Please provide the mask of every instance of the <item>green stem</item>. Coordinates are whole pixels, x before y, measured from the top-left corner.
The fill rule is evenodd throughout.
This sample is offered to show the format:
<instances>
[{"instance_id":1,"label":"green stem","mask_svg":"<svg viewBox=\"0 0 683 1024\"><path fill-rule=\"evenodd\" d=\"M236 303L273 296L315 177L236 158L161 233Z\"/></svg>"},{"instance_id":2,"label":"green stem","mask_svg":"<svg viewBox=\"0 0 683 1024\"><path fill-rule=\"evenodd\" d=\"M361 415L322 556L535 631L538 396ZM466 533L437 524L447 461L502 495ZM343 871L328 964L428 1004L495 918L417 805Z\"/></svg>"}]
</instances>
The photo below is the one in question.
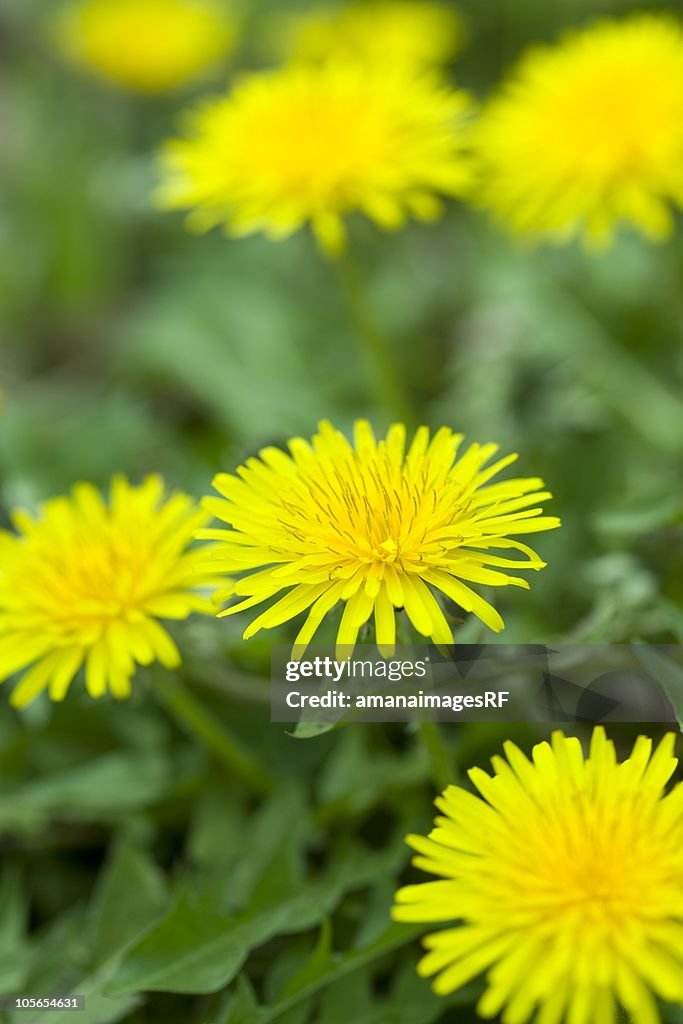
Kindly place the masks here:
<instances>
[{"instance_id":1,"label":"green stem","mask_svg":"<svg viewBox=\"0 0 683 1024\"><path fill-rule=\"evenodd\" d=\"M447 747L438 724L432 720L419 721L417 732L429 757L431 776L436 786L440 792L453 781L453 775L450 752Z\"/></svg>"},{"instance_id":2,"label":"green stem","mask_svg":"<svg viewBox=\"0 0 683 1024\"><path fill-rule=\"evenodd\" d=\"M213 754L251 789L261 794L269 792L273 787L273 782L257 760L221 725L212 717L198 700L178 678L167 672L162 675L156 673L153 679L153 691L162 705L183 729L200 740L209 751Z\"/></svg>"},{"instance_id":3,"label":"green stem","mask_svg":"<svg viewBox=\"0 0 683 1024\"><path fill-rule=\"evenodd\" d=\"M362 348L372 374L375 395L378 403L390 416L410 426L415 426L415 416L413 406L397 366L396 353L376 321L367 295L363 275L348 253L344 253L336 261L340 284L357 339Z\"/></svg>"}]
</instances>

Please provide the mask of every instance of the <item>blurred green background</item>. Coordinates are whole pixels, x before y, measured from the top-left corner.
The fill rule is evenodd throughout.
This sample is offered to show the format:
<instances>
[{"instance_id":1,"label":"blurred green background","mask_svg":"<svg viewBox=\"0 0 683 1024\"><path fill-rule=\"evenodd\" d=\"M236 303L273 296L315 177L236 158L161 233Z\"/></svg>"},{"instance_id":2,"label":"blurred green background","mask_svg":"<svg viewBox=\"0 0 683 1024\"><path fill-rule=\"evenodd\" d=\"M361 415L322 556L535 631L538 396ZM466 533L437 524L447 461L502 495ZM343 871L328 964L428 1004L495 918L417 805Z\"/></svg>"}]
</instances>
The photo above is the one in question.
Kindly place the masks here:
<instances>
[{"instance_id":1,"label":"blurred green background","mask_svg":"<svg viewBox=\"0 0 683 1024\"><path fill-rule=\"evenodd\" d=\"M354 726L305 743L269 723L266 685L269 645L292 637L288 627L243 645L239 621L188 623L180 632L185 677L213 717L237 733L277 786L267 795L184 732L144 678L129 703L90 702L77 682L63 707L40 702L22 714L0 708L0 993L85 993L89 1004L80 1024L119 1021L212 1024L348 1024L413 1024L474 1020L475 986L439 1002L413 972L418 950L410 928L389 925L388 909L397 880L408 878L403 834L429 825L435 767L409 727ZM51 52L47 31L54 0L1 0L0 9L0 511L35 504L85 478L105 487L113 472L162 472L170 485L201 496L217 469L229 470L264 445L311 433L324 416L345 430L359 414L384 429L388 418L374 406L335 270L304 233L285 243L190 236L179 216L158 213L151 204L155 149L178 125L179 111L195 95L224 85L226 71L180 95L150 100L119 92L65 67ZM589 257L580 249L527 251L507 239L480 215L454 203L443 222L387 236L361 222L352 224L352 240L376 315L388 335L423 422L520 452L520 472L545 476L565 525L536 545L550 566L532 580L532 592L499 592L506 642L683 642L683 255L679 235L659 249L626 234L604 257ZM460 2L468 43L453 69L457 82L483 97L526 43L598 16L661 5L587 0ZM451 777L487 758L509 734L528 748L539 728L478 725L445 730ZM284 5L260 3L246 9L243 39L229 73L265 63L260 20ZM467 620L460 640L491 640L483 627ZM61 1020L54 1014L14 1016L27 1024Z\"/></svg>"}]
</instances>

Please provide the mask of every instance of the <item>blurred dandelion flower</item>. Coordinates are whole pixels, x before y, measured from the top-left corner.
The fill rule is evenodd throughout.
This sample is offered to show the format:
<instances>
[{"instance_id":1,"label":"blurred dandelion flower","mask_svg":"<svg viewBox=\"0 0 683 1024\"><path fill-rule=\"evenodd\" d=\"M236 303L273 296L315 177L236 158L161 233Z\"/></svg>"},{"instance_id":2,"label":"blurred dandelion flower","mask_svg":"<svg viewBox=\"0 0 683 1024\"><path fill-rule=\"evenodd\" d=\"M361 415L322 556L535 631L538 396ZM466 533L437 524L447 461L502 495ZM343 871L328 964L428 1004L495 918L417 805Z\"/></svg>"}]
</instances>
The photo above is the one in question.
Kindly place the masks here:
<instances>
[{"instance_id":1,"label":"blurred dandelion flower","mask_svg":"<svg viewBox=\"0 0 683 1024\"><path fill-rule=\"evenodd\" d=\"M201 232L223 222L229 235L242 236L261 231L273 240L287 237L308 222L326 251L336 254L345 244L344 216L360 210L385 229L399 229L410 214L428 221L441 213L440 196L461 196L470 182L466 143L470 102L466 94L441 84L434 78L394 69L381 71L347 63L319 67L292 67L246 77L229 95L199 106L189 122L187 136L168 143L162 161L165 181L157 194L162 207L193 209L188 224Z\"/></svg>"},{"instance_id":2,"label":"blurred dandelion flower","mask_svg":"<svg viewBox=\"0 0 683 1024\"><path fill-rule=\"evenodd\" d=\"M433 990L445 996L486 971L488 985L476 1009L486 1019L500 1015L504 1024L525 1024L538 1008L537 1023L615 1024L620 1003L634 1024L656 1024L659 1020L655 997L678 1003L683 1002L683 783L665 795L665 787L675 770L674 735L668 735L653 752L651 739L639 737L628 760L618 764L613 744L600 726L594 730L587 759L578 740L559 733L534 748L531 762L510 741L504 745L507 758L493 757L494 777L475 767L468 774L483 799L459 787L450 785L435 802L441 814L428 838L412 834L407 841L417 852L414 865L442 879L400 889L393 915L397 921L430 923L459 919L461 924L426 937L427 953L417 968L422 976L437 975Z\"/></svg>"},{"instance_id":3,"label":"blurred dandelion flower","mask_svg":"<svg viewBox=\"0 0 683 1024\"><path fill-rule=\"evenodd\" d=\"M517 458L511 454L487 466L499 447L475 444L458 457L462 437L443 427L431 437L426 427L419 427L406 453L406 427L394 423L383 440L376 441L369 422L356 422L353 445L327 421L310 443L300 437L289 441L289 454L270 446L231 475L219 473L213 485L222 497L205 499L204 506L232 528L200 530L199 537L219 541L207 571L243 574L233 590L242 599L219 614L233 615L288 591L253 620L243 634L246 640L263 628L273 628L308 610L308 615L295 641L295 655L301 654L328 613L341 601L345 604L336 643L354 646L360 629L374 612L377 644L389 653L395 642L395 608L403 608L418 632L438 643L453 643L451 629L433 591L437 589L498 632L504 625L499 613L467 584L529 586L526 581L508 570L540 569L545 565L534 551L510 535L538 532L559 526L559 519L543 516L538 503L550 497L539 478L513 479L493 484L488 481ZM497 549L520 551L523 559L512 559L492 552Z\"/></svg>"},{"instance_id":4,"label":"blurred dandelion flower","mask_svg":"<svg viewBox=\"0 0 683 1024\"><path fill-rule=\"evenodd\" d=\"M277 17L276 24L278 31L278 52L283 57L299 61L321 61L343 57L391 67L398 64L415 67L437 66L448 63L460 49L464 35L462 21L456 10L444 4L427 0L360 0L345 7L330 7L307 13Z\"/></svg>"},{"instance_id":5,"label":"blurred dandelion flower","mask_svg":"<svg viewBox=\"0 0 683 1024\"><path fill-rule=\"evenodd\" d=\"M237 29L223 5L213 0L76 0L60 12L56 25L57 44L63 55L75 65L127 89L152 94L161 94L181 87L208 71L232 49Z\"/></svg>"},{"instance_id":6,"label":"blurred dandelion flower","mask_svg":"<svg viewBox=\"0 0 683 1024\"><path fill-rule=\"evenodd\" d=\"M207 558L204 549L187 550L195 531L206 521L206 515L183 493L164 498L163 481L152 475L136 488L123 477L113 478L109 505L91 484L76 484L70 497L58 497L45 502L37 519L20 510L12 515L18 534L0 531L0 681L26 669L11 698L11 704L23 708L47 688L53 701L63 699L76 673L85 664L85 682L91 697L100 698L108 688L117 699L129 696L136 664L146 665L156 660L170 669L181 662L177 647L158 619L184 619L193 611L212 612L212 604L196 592L196 588L213 582L196 571L198 562Z\"/></svg>"},{"instance_id":7,"label":"blurred dandelion flower","mask_svg":"<svg viewBox=\"0 0 683 1024\"><path fill-rule=\"evenodd\" d=\"M569 34L558 46L534 48L523 60L508 82L485 108L475 134L481 173L480 198L497 219L519 234L562 242L581 234L589 246L599 248L608 245L619 222L629 223L653 241L662 241L673 231L672 206L683 207L683 28L669 16L643 15L620 21L603 21L583 31Z\"/></svg>"}]
</instances>

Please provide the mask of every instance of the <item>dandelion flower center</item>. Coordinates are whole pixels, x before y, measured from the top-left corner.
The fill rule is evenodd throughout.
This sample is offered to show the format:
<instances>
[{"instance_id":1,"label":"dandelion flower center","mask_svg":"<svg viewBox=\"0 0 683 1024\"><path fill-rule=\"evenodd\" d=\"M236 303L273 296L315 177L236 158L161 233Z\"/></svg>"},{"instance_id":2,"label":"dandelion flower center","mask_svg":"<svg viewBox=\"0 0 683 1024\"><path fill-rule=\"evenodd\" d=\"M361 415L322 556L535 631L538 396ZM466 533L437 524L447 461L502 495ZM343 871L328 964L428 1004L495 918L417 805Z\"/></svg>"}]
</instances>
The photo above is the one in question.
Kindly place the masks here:
<instances>
[{"instance_id":1,"label":"dandelion flower center","mask_svg":"<svg viewBox=\"0 0 683 1024\"><path fill-rule=\"evenodd\" d=\"M676 767L673 735L667 736L653 753L652 741L640 736L629 759L620 764L602 728L596 728L585 760L578 740L555 732L551 742L536 745L530 762L513 743L505 744L506 759L493 757L494 776L474 768L468 775L482 798L453 785L436 801L440 814L429 837L409 836L407 841L417 852L414 864L442 879L400 889L393 915L397 920L434 922L459 919L463 924L426 937L427 953L418 967L422 976L436 975L435 992L446 995L485 971L488 985L476 1009L485 1019L500 1015L505 1024L524 1024L538 1009L538 1021L578 1021L614 1024L620 1004L637 1024L653 1024L659 1020L655 997L678 1003L683 997L683 784L666 794L664 790Z\"/></svg>"},{"instance_id":2,"label":"dandelion flower center","mask_svg":"<svg viewBox=\"0 0 683 1024\"><path fill-rule=\"evenodd\" d=\"M618 222L629 222L654 241L668 236L673 224L670 205L683 206L683 29L672 19L660 16L637 16L621 21L605 21L573 34L554 47L540 47L528 54L501 92L485 107L475 140L481 166L481 198L497 218L519 233L561 239L582 233L590 245L600 246L608 243Z\"/></svg>"},{"instance_id":3,"label":"dandelion flower center","mask_svg":"<svg viewBox=\"0 0 683 1024\"><path fill-rule=\"evenodd\" d=\"M261 176L277 180L283 189L298 190L309 195L314 203L328 197L343 199L343 189L355 181L362 181L378 163L388 163L395 154L396 138L379 109L368 102L363 109L350 109L345 97L309 96L294 110L286 100L281 106L268 105L253 120L252 152L247 157L260 168ZM339 146L339 138L346 140L343 148ZM248 154L242 154L243 162Z\"/></svg>"},{"instance_id":4,"label":"dandelion flower center","mask_svg":"<svg viewBox=\"0 0 683 1024\"><path fill-rule=\"evenodd\" d=\"M440 212L439 196L461 196L469 180L469 167L465 152L465 127L470 103L466 95L438 83L435 79L399 69L382 71L347 62L321 67L294 67L247 77L226 97L198 107L190 123L187 137L168 144L163 159L164 182L158 195L163 206L192 209L190 223L202 231L222 222L236 236L263 230L271 238L283 238L310 222L322 246L336 253L344 243L343 217L357 210L387 229L400 227L410 214L427 220Z\"/></svg>"},{"instance_id":5,"label":"dandelion flower center","mask_svg":"<svg viewBox=\"0 0 683 1024\"><path fill-rule=\"evenodd\" d=\"M396 423L379 442L366 421L357 422L353 445L329 423L324 422L311 444L298 437L289 442L289 455L275 448L264 449L234 475L220 474L213 483L222 498L206 498L205 507L231 528L200 530L199 537L219 541L207 571L243 575L234 588L240 599L220 614L231 615L266 601L282 590L289 591L246 627L245 638L282 623L308 609L308 616L294 644L297 651L303 651L328 613L341 601L345 605L337 637L338 645L354 645L361 627L373 614L379 647L391 649L395 641L395 609L404 609L418 632L440 643L452 643L452 630L432 590L440 591L498 631L504 625L498 612L464 582L528 587L524 579L508 573L506 569L540 569L544 564L535 552L509 535L553 529L560 521L544 515L536 503L551 497L538 478L514 479L490 485L488 481L516 458L509 455L487 466L498 446L474 444L458 458L462 437L443 427L432 438L422 426L406 449L406 428ZM513 560L491 549L513 549L524 556Z\"/></svg>"},{"instance_id":6,"label":"dandelion flower center","mask_svg":"<svg viewBox=\"0 0 683 1024\"><path fill-rule=\"evenodd\" d=\"M97 698L109 688L116 697L127 696L136 665L158 660L169 668L179 663L178 649L157 618L183 619L193 611L209 611L211 606L195 589L210 582L195 570L201 550L187 550L195 531L206 519L186 495L175 495L164 501L162 480L151 476L139 487L133 487L123 478L114 478L109 506L94 487L86 484L75 486L72 497L52 499L44 505L37 520L22 512L13 514L18 533L0 533L0 681L31 664L12 694L12 703L22 707L47 687L53 700L62 699L79 668L85 664L88 691Z\"/></svg>"}]
</instances>

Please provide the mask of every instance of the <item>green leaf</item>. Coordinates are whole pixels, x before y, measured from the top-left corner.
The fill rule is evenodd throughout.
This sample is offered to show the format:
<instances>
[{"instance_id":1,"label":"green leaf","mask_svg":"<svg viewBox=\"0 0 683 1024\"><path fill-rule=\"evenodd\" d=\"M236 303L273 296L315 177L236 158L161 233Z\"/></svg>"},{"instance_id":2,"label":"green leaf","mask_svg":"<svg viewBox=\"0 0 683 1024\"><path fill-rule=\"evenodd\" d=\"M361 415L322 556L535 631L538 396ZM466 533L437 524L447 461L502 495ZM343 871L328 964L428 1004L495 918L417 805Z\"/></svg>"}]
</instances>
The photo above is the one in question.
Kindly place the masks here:
<instances>
[{"instance_id":1,"label":"green leaf","mask_svg":"<svg viewBox=\"0 0 683 1024\"><path fill-rule=\"evenodd\" d=\"M36 942L33 952L33 967L24 985L24 991L35 993L79 994L86 996L86 1011L77 1013L80 1024L110 1024L121 1019L139 1003L139 997L128 995L122 998L110 998L104 991L116 961L111 961L89 975L84 968L88 955L83 909L78 907L57 918ZM13 1024L73 1024L73 1011L50 1011L31 1013L21 1011L10 1016Z\"/></svg>"},{"instance_id":2,"label":"green leaf","mask_svg":"<svg viewBox=\"0 0 683 1024\"><path fill-rule=\"evenodd\" d=\"M220 876L233 867L244 847L243 831L247 824L247 815L230 780L225 778L221 768L217 768L217 777L208 781L193 807L185 849L188 860L207 876Z\"/></svg>"},{"instance_id":3,"label":"green leaf","mask_svg":"<svg viewBox=\"0 0 683 1024\"><path fill-rule=\"evenodd\" d=\"M252 986L245 974L241 974L237 980L234 993L229 996L225 1008L214 1020L211 1024L258 1024L261 1015L261 1011Z\"/></svg>"},{"instance_id":4,"label":"green leaf","mask_svg":"<svg viewBox=\"0 0 683 1024\"><path fill-rule=\"evenodd\" d=\"M671 703L679 725L683 732L683 666L674 662L662 654L658 648L644 644L634 644L634 650L637 657L649 673L661 686Z\"/></svg>"},{"instance_id":5,"label":"green leaf","mask_svg":"<svg viewBox=\"0 0 683 1024\"><path fill-rule=\"evenodd\" d=\"M374 969L374 963L369 963L352 973L331 981L320 995L318 1008L319 1024L347 1024L351 1020L362 1020L371 1010L376 1001L372 986Z\"/></svg>"},{"instance_id":6,"label":"green leaf","mask_svg":"<svg viewBox=\"0 0 683 1024\"><path fill-rule=\"evenodd\" d=\"M305 880L305 856L306 844L310 840L311 820L304 793L300 786L284 784L254 818L249 829L242 856L233 874L232 887L247 903L251 913L299 893Z\"/></svg>"},{"instance_id":7,"label":"green leaf","mask_svg":"<svg viewBox=\"0 0 683 1024\"><path fill-rule=\"evenodd\" d=\"M484 979L480 977L444 997L435 995L430 981L419 976L416 970L417 958L408 950L396 974L389 996L391 1003L399 1008L399 1013L403 1013L401 1019L410 1024L411 1020L427 1022L440 1019L445 1007L454 1006L460 1007L473 1005L479 998L485 986Z\"/></svg>"},{"instance_id":8,"label":"green leaf","mask_svg":"<svg viewBox=\"0 0 683 1024\"><path fill-rule=\"evenodd\" d=\"M182 386L183 393L198 399L232 435L247 439L289 436L304 430L329 410L332 394L342 377L355 374L355 363L341 358L346 327L330 314L330 302L321 303L317 312L308 301L303 306L284 275L285 265L269 259L270 254L260 239L240 243L239 251L220 240L207 239L201 253L192 253L192 260L179 263L170 277L157 289L133 323L129 323L121 345L129 371L165 378ZM325 280L325 272L303 239L294 239L286 244L299 260L305 260L306 276ZM329 347L318 344L321 333L340 342ZM324 322L313 319L318 311Z\"/></svg>"},{"instance_id":9,"label":"green leaf","mask_svg":"<svg viewBox=\"0 0 683 1024\"><path fill-rule=\"evenodd\" d=\"M416 787L429 778L429 758L422 743L416 743L399 754L383 748L370 731L355 726L339 733L335 744L326 760L317 783L317 789L322 805L318 812L319 818L326 821L337 816L362 814L375 805L385 803L388 798L395 799L401 809L405 807L408 793L416 793Z\"/></svg>"},{"instance_id":10,"label":"green leaf","mask_svg":"<svg viewBox=\"0 0 683 1024\"><path fill-rule=\"evenodd\" d=\"M155 923L163 913L167 904L167 893L164 877L144 851L129 841L125 840L117 845L101 879L91 912L91 932L92 964L97 967L110 958L120 953L145 930Z\"/></svg>"},{"instance_id":11,"label":"green leaf","mask_svg":"<svg viewBox=\"0 0 683 1024\"><path fill-rule=\"evenodd\" d=\"M22 876L17 865L7 864L0 877L0 992L19 992L28 973L31 962L31 951L25 936L27 915L25 893Z\"/></svg>"},{"instance_id":12,"label":"green leaf","mask_svg":"<svg viewBox=\"0 0 683 1024\"><path fill-rule=\"evenodd\" d=\"M299 933L320 924L335 907L346 891L361 887L366 880L352 861L301 887L298 893L265 909L236 916L216 912L209 897L198 900L183 893L168 916L127 953L111 985L111 993L119 995L145 990L192 993L211 993L226 985L238 973L252 950L278 935Z\"/></svg>"},{"instance_id":13,"label":"green leaf","mask_svg":"<svg viewBox=\"0 0 683 1024\"><path fill-rule=\"evenodd\" d=\"M595 314L583 295L578 296L569 288L563 288L561 276L553 272L552 265L544 266L534 259L520 260L518 252L510 262L509 252L495 241L489 249L482 249L482 257L487 262L479 267L481 292L486 296L486 303L511 301L524 309L525 332L533 337L536 345L542 345L547 357L569 360L574 377L586 385L605 408L613 410L641 436L648 445L671 456L680 453L683 445L683 403L679 389L652 369L648 360L637 357L610 332L601 316Z\"/></svg>"},{"instance_id":14,"label":"green leaf","mask_svg":"<svg viewBox=\"0 0 683 1024\"><path fill-rule=\"evenodd\" d=\"M325 926L310 958L285 987L280 997L268 1006L258 1006L251 986L241 977L234 994L224 1011L215 1018L212 1024L268 1024L285 1016L322 993L331 993L335 996L326 1004L335 1006L335 1011L321 1014L321 1024L342 1024L346 1020L366 1020L366 1015L360 1011L368 1010L367 1021L372 1018L371 1010L376 1001L370 997L368 979L358 979L351 977L374 966L386 956L412 942L423 930L423 926L408 926L391 923L381 936L373 943L361 949L353 949L344 955L335 956L331 954L331 930ZM336 1011L338 1004L337 994L349 992L354 1011L340 1017ZM377 1024L390 1018L386 1015L376 1017Z\"/></svg>"},{"instance_id":15,"label":"green leaf","mask_svg":"<svg viewBox=\"0 0 683 1024\"><path fill-rule=\"evenodd\" d=\"M289 981L282 991L280 998L285 999L303 990L320 978L329 973L333 966L332 951L332 927L328 918L323 923L318 940L309 958L302 967Z\"/></svg>"},{"instance_id":16,"label":"green leaf","mask_svg":"<svg viewBox=\"0 0 683 1024\"><path fill-rule=\"evenodd\" d=\"M32 965L25 983L26 992L51 992L68 993L80 975L80 963L85 960L82 938L83 934L83 906L77 906L56 918L34 938Z\"/></svg>"},{"instance_id":17,"label":"green leaf","mask_svg":"<svg viewBox=\"0 0 683 1024\"><path fill-rule=\"evenodd\" d=\"M102 991L108 983L112 965L108 965L96 973L78 982L68 994L77 994L85 997L86 1010L78 1013L79 1024L112 1024L126 1016L140 1003L139 995L113 998ZM67 1010L49 1010L33 1016L22 1011L13 1015L13 1024L73 1024L74 1012ZM47 992L59 991L63 995L63 990L51 989Z\"/></svg>"},{"instance_id":18,"label":"green leaf","mask_svg":"<svg viewBox=\"0 0 683 1024\"><path fill-rule=\"evenodd\" d=\"M49 817L59 817L65 820L108 820L160 799L166 792L169 782L168 766L164 758L123 752L107 754L93 760L86 766L71 767L61 772L55 772L16 788L3 796L0 808L0 829L38 829Z\"/></svg>"},{"instance_id":19,"label":"green leaf","mask_svg":"<svg viewBox=\"0 0 683 1024\"><path fill-rule=\"evenodd\" d=\"M680 495L675 493L659 493L626 506L609 507L595 515L595 527L601 531L623 541L662 529L680 520L683 507Z\"/></svg>"},{"instance_id":20,"label":"green leaf","mask_svg":"<svg viewBox=\"0 0 683 1024\"><path fill-rule=\"evenodd\" d=\"M683 644L683 609L679 604L663 598L660 603L667 620L669 627L680 644Z\"/></svg>"},{"instance_id":21,"label":"green leaf","mask_svg":"<svg viewBox=\"0 0 683 1024\"><path fill-rule=\"evenodd\" d=\"M214 912L207 902L196 903L184 893L177 901L167 916L128 952L112 980L110 991L115 995L127 994L143 990L208 993L216 990L228 981L241 967L248 954L251 942L261 939L257 929L243 923L241 927L228 915Z\"/></svg>"},{"instance_id":22,"label":"green leaf","mask_svg":"<svg viewBox=\"0 0 683 1024\"><path fill-rule=\"evenodd\" d=\"M259 1024L268 1024L281 1017L303 1001L312 998L335 982L339 982L358 970L374 963L386 955L411 942L423 931L423 927L409 927L392 923L374 943L362 949L352 950L330 964L329 969L312 977L303 985L298 985L295 992L285 994L273 1004L263 1009Z\"/></svg>"},{"instance_id":23,"label":"green leaf","mask_svg":"<svg viewBox=\"0 0 683 1024\"><path fill-rule=\"evenodd\" d=\"M377 966L370 963L350 977L345 977L331 984L322 995L316 1024L346 1024L350 1019L356 1024L431 1024L436 1021L451 1019L444 1015L449 1007L464 1007L474 1005L483 987L482 982L478 980L444 997L435 995L428 980L419 977L416 971L416 955L408 949L402 961L393 972L389 989L379 998L373 984ZM455 1020L463 1019L460 1014Z\"/></svg>"},{"instance_id":24,"label":"green leaf","mask_svg":"<svg viewBox=\"0 0 683 1024\"><path fill-rule=\"evenodd\" d=\"M30 991L37 992L82 995L86 997L86 1011L78 1016L85 1024L111 1024L124 1016L138 1004L139 998L135 993L113 998L104 992L118 964L120 953L158 918L166 902L165 885L159 872L143 851L125 840L117 845L109 862L105 867L92 905L88 909L83 920L81 913L66 919L63 926L47 935L45 948L39 946L34 953L40 968L40 975L30 981ZM17 1016L18 1024L48 1024L52 1021L70 1022L73 1014L67 1010L38 1012L29 1019L24 1012Z\"/></svg>"},{"instance_id":25,"label":"green leaf","mask_svg":"<svg viewBox=\"0 0 683 1024\"><path fill-rule=\"evenodd\" d=\"M301 888L304 875L305 846L311 830L310 814L302 788L297 785L284 782L275 794L256 811L237 823L234 819L232 835L226 839L221 870L206 888L215 911L236 913L240 911L262 909L268 905L293 894ZM220 814L220 809L216 808L215 813Z\"/></svg>"},{"instance_id":26,"label":"green leaf","mask_svg":"<svg viewBox=\"0 0 683 1024\"><path fill-rule=\"evenodd\" d=\"M319 737L337 728L338 722L334 721L325 722L300 720L289 734L296 739L310 739Z\"/></svg>"}]
</instances>

